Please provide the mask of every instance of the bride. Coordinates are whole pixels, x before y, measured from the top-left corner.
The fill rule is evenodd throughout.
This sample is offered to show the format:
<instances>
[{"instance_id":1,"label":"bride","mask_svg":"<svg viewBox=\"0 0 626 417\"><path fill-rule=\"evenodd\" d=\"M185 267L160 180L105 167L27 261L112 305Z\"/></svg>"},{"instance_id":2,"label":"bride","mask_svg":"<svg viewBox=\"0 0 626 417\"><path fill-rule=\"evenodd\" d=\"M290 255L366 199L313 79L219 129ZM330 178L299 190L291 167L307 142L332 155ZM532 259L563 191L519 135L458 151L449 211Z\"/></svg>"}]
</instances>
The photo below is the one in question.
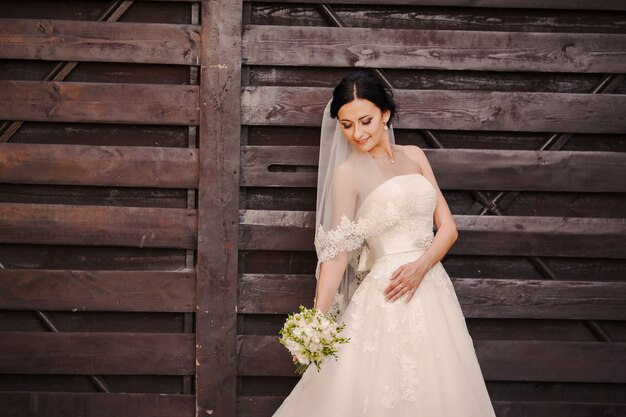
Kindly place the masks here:
<instances>
[{"instance_id":1,"label":"bride","mask_svg":"<svg viewBox=\"0 0 626 417\"><path fill-rule=\"evenodd\" d=\"M341 346L336 358L326 358L319 371L313 366L309 367L291 393L275 413L273 417L487 417L495 415L457 297L449 277L440 262L457 238L456 226L424 152L416 146L402 146L395 144L391 122L397 112L391 93L377 79L362 70L348 75L335 87L332 98L324 111L320 148L315 243L318 259L315 307L325 314L333 311L346 326L341 335L350 338L349 343Z\"/></svg>"}]
</instances>

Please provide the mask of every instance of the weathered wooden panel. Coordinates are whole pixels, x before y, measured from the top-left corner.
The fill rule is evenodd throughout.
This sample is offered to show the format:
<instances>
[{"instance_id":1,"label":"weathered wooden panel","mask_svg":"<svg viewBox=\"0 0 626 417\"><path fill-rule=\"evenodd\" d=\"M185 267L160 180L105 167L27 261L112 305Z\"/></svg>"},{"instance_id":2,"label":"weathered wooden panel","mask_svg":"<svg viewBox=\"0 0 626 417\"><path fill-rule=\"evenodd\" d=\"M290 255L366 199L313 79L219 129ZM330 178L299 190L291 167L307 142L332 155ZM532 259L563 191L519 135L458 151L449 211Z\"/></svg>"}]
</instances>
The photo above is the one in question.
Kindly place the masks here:
<instances>
[{"instance_id":1,"label":"weathered wooden panel","mask_svg":"<svg viewBox=\"0 0 626 417\"><path fill-rule=\"evenodd\" d=\"M186 209L171 209L124 207L79 206L23 204L0 204L0 243L28 243L49 244L130 246L139 247L154 247L195 248L197 228L196 210Z\"/></svg>"},{"instance_id":2,"label":"weathered wooden panel","mask_svg":"<svg viewBox=\"0 0 626 417\"><path fill-rule=\"evenodd\" d=\"M200 41L199 26L190 25L180 25L149 23L92 22L70 20L14 19L0 19L0 58L73 61L132 62L141 63L199 65L198 48Z\"/></svg>"},{"instance_id":3,"label":"weathered wooden panel","mask_svg":"<svg viewBox=\"0 0 626 417\"><path fill-rule=\"evenodd\" d=\"M503 279L451 278L466 318L490 318L583 319L626 320L626 283L587 281L560 281ZM240 278L238 312L246 314L288 314L297 310L300 304L311 308L316 285L314 277L306 275L245 274Z\"/></svg>"},{"instance_id":4,"label":"weathered wooden panel","mask_svg":"<svg viewBox=\"0 0 626 417\"><path fill-rule=\"evenodd\" d=\"M51 184L137 187L178 188L197 188L198 180L197 151L193 149L142 147L114 147L67 145L47 145L0 143L0 182L19 184Z\"/></svg>"},{"instance_id":5,"label":"weathered wooden panel","mask_svg":"<svg viewBox=\"0 0 626 417\"><path fill-rule=\"evenodd\" d=\"M616 34L528 33L520 32L419 30L406 29L301 27L249 25L244 32L242 54L243 62L249 65L315 66L392 68L509 71L577 72L624 72L626 68L626 35Z\"/></svg>"},{"instance_id":6,"label":"weathered wooden panel","mask_svg":"<svg viewBox=\"0 0 626 417\"><path fill-rule=\"evenodd\" d=\"M4 417L58 417L59 415L80 413L80 417L109 417L115 415L132 415L136 417L179 417L195 415L194 395L176 395L141 393L122 393L118 394L108 393L25 392L0 392L0 407Z\"/></svg>"},{"instance_id":7,"label":"weathered wooden panel","mask_svg":"<svg viewBox=\"0 0 626 417\"><path fill-rule=\"evenodd\" d=\"M606 0L599 3L593 0L578 0L574 1L562 0L550 0L546 1L538 0L514 0L510 1L506 0L309 0L308 3L344 4L373 5L390 5L419 6L449 6L472 7L487 7L518 8L577 9L625 10L626 6L621 0ZM278 2L283 3L301 3L295 0L262 0L259 2L272 3ZM194 1L192 0L174 0L177 1ZM254 0L243 0L249 2Z\"/></svg>"},{"instance_id":8,"label":"weathered wooden panel","mask_svg":"<svg viewBox=\"0 0 626 417\"><path fill-rule=\"evenodd\" d=\"M79 83L38 81L14 81L0 80L0 120L30 121L85 122L155 124L198 125L198 86L117 84L101 83Z\"/></svg>"},{"instance_id":9,"label":"weathered wooden panel","mask_svg":"<svg viewBox=\"0 0 626 417\"><path fill-rule=\"evenodd\" d=\"M427 5L415 7L407 7L399 3L395 5L385 4L359 5L339 4L329 6L347 27L435 30L466 30L491 31L591 33L623 33L626 25L622 18L623 13L595 8L582 11L557 12L553 10L539 9L456 7L439 7ZM295 3L286 8L284 3L253 2L250 7L251 13L250 24L261 25L306 26L318 26L325 27L329 25L328 19L319 11L321 6L308 3Z\"/></svg>"},{"instance_id":10,"label":"weathered wooden panel","mask_svg":"<svg viewBox=\"0 0 626 417\"><path fill-rule=\"evenodd\" d=\"M614 219L506 216L477 216L455 215L455 220L460 237L449 253L454 254L477 255L554 256L585 257L626 258L626 247L622 244L626 229L626 219ZM246 210L240 214L242 236L240 242L241 248L248 250L268 250L313 251L313 234L314 212L301 212Z\"/></svg>"},{"instance_id":11,"label":"weathered wooden panel","mask_svg":"<svg viewBox=\"0 0 626 417\"><path fill-rule=\"evenodd\" d=\"M195 310L195 273L191 271L170 272L152 271L75 271L22 269L0 269L0 309L17 310L107 311L191 312Z\"/></svg>"},{"instance_id":12,"label":"weathered wooden panel","mask_svg":"<svg viewBox=\"0 0 626 417\"><path fill-rule=\"evenodd\" d=\"M140 247L112 247L84 245L60 245L8 244L0 243L0 261L6 268L29 269L37 268L42 269L79 270L122 270L173 271L185 269L185 249L179 249Z\"/></svg>"},{"instance_id":13,"label":"weathered wooden panel","mask_svg":"<svg viewBox=\"0 0 626 417\"><path fill-rule=\"evenodd\" d=\"M208 0L201 3L202 43L200 83L200 116L199 139L200 177L198 201L197 289L196 296L197 302L195 320L197 350L196 355L196 414L234 417L236 413L237 382L236 377L236 345L237 323L236 300L237 294L239 178L241 127L240 113L241 69L241 48L242 1L222 0Z\"/></svg>"},{"instance_id":14,"label":"weathered wooden panel","mask_svg":"<svg viewBox=\"0 0 626 417\"><path fill-rule=\"evenodd\" d=\"M619 383L626 383L626 366L622 359L626 353L626 343L536 341L475 340L474 344L485 380L520 381L604 382ZM259 375L294 376L294 367L288 351L279 343L277 336L239 336L239 366L238 371L240 375Z\"/></svg>"},{"instance_id":15,"label":"weathered wooden panel","mask_svg":"<svg viewBox=\"0 0 626 417\"><path fill-rule=\"evenodd\" d=\"M613 152L585 152L497 150L451 149L442 150L424 149L437 178L438 184L442 189L465 190L509 190L601 192L626 192L626 182L621 180L626 177L626 155ZM298 187L316 187L319 147L297 146L244 146L242 156L241 186ZM475 168L480 166L480 174Z\"/></svg>"},{"instance_id":16,"label":"weathered wooden panel","mask_svg":"<svg viewBox=\"0 0 626 417\"><path fill-rule=\"evenodd\" d=\"M0 374L106 374L129 375L137 374L158 375L192 375L194 371L194 354L195 350L194 335L188 334L113 333L50 333L28 332L4 332L0 338Z\"/></svg>"},{"instance_id":17,"label":"weathered wooden panel","mask_svg":"<svg viewBox=\"0 0 626 417\"><path fill-rule=\"evenodd\" d=\"M399 108L398 115L399 119L393 126L400 128L455 130L493 130L539 132L586 133L626 133L626 117L622 109L626 108L626 95L557 94L547 93L481 92L435 90L398 90L393 93ZM324 107L332 96L332 90L326 88L304 87L246 87L242 94L242 124L250 125L320 126Z\"/></svg>"}]
</instances>

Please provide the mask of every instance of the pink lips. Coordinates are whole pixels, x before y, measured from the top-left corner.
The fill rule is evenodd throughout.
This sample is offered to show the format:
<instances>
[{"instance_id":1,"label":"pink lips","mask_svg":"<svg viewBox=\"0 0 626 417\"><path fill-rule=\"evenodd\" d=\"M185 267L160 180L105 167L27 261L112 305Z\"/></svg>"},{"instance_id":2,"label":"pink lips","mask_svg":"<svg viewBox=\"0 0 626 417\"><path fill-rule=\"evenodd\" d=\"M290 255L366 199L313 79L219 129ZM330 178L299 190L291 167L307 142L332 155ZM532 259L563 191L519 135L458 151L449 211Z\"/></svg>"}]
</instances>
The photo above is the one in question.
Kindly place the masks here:
<instances>
[{"instance_id":1,"label":"pink lips","mask_svg":"<svg viewBox=\"0 0 626 417\"><path fill-rule=\"evenodd\" d=\"M355 141L357 144L362 145L366 143L366 142L370 139L369 138L359 141Z\"/></svg>"}]
</instances>

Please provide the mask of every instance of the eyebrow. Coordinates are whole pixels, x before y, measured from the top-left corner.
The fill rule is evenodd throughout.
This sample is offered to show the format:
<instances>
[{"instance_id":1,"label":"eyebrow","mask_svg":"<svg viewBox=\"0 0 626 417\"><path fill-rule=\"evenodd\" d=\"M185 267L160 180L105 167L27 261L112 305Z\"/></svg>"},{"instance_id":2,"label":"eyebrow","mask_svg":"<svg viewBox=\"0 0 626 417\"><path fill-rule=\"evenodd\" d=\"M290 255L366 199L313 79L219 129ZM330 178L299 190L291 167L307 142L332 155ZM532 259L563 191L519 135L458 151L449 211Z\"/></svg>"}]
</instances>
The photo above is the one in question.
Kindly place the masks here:
<instances>
[{"instance_id":1,"label":"eyebrow","mask_svg":"<svg viewBox=\"0 0 626 417\"><path fill-rule=\"evenodd\" d=\"M372 116L368 114L368 115L363 116L358 119L359 120L360 120L367 117L371 117ZM341 121L345 121L350 122L350 120L346 119L340 119Z\"/></svg>"}]
</instances>

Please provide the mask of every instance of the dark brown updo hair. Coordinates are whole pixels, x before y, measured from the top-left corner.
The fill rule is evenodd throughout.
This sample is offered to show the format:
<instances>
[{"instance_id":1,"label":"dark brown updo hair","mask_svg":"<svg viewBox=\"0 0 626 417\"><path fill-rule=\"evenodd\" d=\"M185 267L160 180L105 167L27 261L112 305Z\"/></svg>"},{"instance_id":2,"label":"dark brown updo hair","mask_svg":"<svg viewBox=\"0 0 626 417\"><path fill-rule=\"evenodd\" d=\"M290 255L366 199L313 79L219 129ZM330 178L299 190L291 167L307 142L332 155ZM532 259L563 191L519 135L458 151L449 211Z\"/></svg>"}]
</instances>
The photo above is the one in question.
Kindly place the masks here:
<instances>
[{"instance_id":1,"label":"dark brown updo hair","mask_svg":"<svg viewBox=\"0 0 626 417\"><path fill-rule=\"evenodd\" d=\"M397 114L396 105L393 99L393 92L385 88L379 79L364 70L357 70L346 75L334 89L330 110L331 117L337 118L339 109L344 105L356 99L365 99L370 101L376 105L381 111L390 110L390 117L387 123L389 127L393 118L397 119Z\"/></svg>"}]
</instances>

